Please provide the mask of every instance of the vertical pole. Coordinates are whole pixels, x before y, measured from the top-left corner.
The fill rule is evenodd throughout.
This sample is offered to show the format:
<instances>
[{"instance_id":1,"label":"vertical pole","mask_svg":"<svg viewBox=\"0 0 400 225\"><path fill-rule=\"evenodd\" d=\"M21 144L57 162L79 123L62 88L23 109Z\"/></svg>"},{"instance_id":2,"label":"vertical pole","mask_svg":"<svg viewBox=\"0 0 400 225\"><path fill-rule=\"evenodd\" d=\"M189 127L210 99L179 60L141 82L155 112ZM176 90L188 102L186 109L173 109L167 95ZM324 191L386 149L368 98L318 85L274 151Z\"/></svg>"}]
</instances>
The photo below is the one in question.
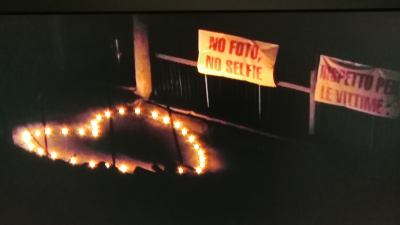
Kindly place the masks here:
<instances>
[{"instance_id":1,"label":"vertical pole","mask_svg":"<svg viewBox=\"0 0 400 225\"><path fill-rule=\"evenodd\" d=\"M209 102L209 98L208 83L208 79L206 74L204 75L205 85L206 94L207 108L211 107L210 106Z\"/></svg>"},{"instance_id":2,"label":"vertical pole","mask_svg":"<svg viewBox=\"0 0 400 225\"><path fill-rule=\"evenodd\" d=\"M122 54L121 53L119 49L119 43L117 38L115 38L115 54L119 65L120 63L120 59Z\"/></svg>"},{"instance_id":3,"label":"vertical pole","mask_svg":"<svg viewBox=\"0 0 400 225\"><path fill-rule=\"evenodd\" d=\"M134 38L134 57L136 88L136 94L137 94L145 99L149 98L152 92L152 85L151 68L150 57L149 44L147 30L147 26L143 23L143 19L139 16L134 16L133 20L134 20L133 34Z\"/></svg>"},{"instance_id":4,"label":"vertical pole","mask_svg":"<svg viewBox=\"0 0 400 225\"><path fill-rule=\"evenodd\" d=\"M258 85L258 112L259 120L261 120L262 109L261 100L262 102L261 97L261 87L262 86Z\"/></svg>"},{"instance_id":5,"label":"vertical pole","mask_svg":"<svg viewBox=\"0 0 400 225\"><path fill-rule=\"evenodd\" d=\"M314 100L315 87L316 79L316 71L314 70L311 71L310 80L310 84L309 103L309 135L314 135L315 133L315 108L316 104Z\"/></svg>"},{"instance_id":6,"label":"vertical pole","mask_svg":"<svg viewBox=\"0 0 400 225\"><path fill-rule=\"evenodd\" d=\"M38 97L39 99L39 100L41 115L42 124L43 128L43 133L45 149L46 155L50 155L48 153L48 143L46 131L46 125L47 127L46 121L44 109L44 104L42 100L42 95L40 92Z\"/></svg>"}]
</instances>

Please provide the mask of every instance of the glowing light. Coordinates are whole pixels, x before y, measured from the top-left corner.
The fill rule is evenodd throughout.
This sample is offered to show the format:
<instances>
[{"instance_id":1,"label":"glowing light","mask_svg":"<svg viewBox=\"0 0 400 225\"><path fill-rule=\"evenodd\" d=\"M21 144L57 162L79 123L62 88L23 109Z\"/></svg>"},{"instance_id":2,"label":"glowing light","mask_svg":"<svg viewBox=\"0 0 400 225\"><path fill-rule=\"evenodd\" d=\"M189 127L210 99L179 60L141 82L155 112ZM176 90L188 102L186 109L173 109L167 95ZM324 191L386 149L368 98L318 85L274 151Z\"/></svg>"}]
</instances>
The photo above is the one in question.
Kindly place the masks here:
<instances>
[{"instance_id":1,"label":"glowing light","mask_svg":"<svg viewBox=\"0 0 400 225\"><path fill-rule=\"evenodd\" d=\"M183 128L181 132L183 136L187 135L188 131L186 128Z\"/></svg>"},{"instance_id":2,"label":"glowing light","mask_svg":"<svg viewBox=\"0 0 400 225\"><path fill-rule=\"evenodd\" d=\"M124 115L126 110L125 109L124 107L119 107L118 112L120 115Z\"/></svg>"},{"instance_id":3,"label":"glowing light","mask_svg":"<svg viewBox=\"0 0 400 225\"><path fill-rule=\"evenodd\" d=\"M93 128L98 128L98 121L96 120L91 120L90 123Z\"/></svg>"},{"instance_id":4,"label":"glowing light","mask_svg":"<svg viewBox=\"0 0 400 225\"><path fill-rule=\"evenodd\" d=\"M84 136L85 134L85 129L84 128L80 128L78 129L78 133L80 136Z\"/></svg>"},{"instance_id":5,"label":"glowing light","mask_svg":"<svg viewBox=\"0 0 400 225\"><path fill-rule=\"evenodd\" d=\"M101 114L97 114L96 117L97 122L98 121L102 121L102 115Z\"/></svg>"},{"instance_id":6,"label":"glowing light","mask_svg":"<svg viewBox=\"0 0 400 225\"><path fill-rule=\"evenodd\" d=\"M199 144L194 144L193 146L195 150L198 150L200 148Z\"/></svg>"},{"instance_id":7,"label":"glowing light","mask_svg":"<svg viewBox=\"0 0 400 225\"><path fill-rule=\"evenodd\" d=\"M194 135L190 135L188 139L189 142L192 143L195 141L195 136Z\"/></svg>"},{"instance_id":8,"label":"glowing light","mask_svg":"<svg viewBox=\"0 0 400 225\"><path fill-rule=\"evenodd\" d=\"M167 116L164 116L163 119L163 123L165 124L169 124L170 120L171 119Z\"/></svg>"},{"instance_id":9,"label":"glowing light","mask_svg":"<svg viewBox=\"0 0 400 225\"><path fill-rule=\"evenodd\" d=\"M141 109L138 107L137 106L134 110L134 111L136 115L140 115L141 113Z\"/></svg>"},{"instance_id":10,"label":"glowing light","mask_svg":"<svg viewBox=\"0 0 400 225\"><path fill-rule=\"evenodd\" d=\"M76 165L77 163L77 158L74 156L70 158L70 162L72 165Z\"/></svg>"},{"instance_id":11,"label":"glowing light","mask_svg":"<svg viewBox=\"0 0 400 225\"><path fill-rule=\"evenodd\" d=\"M45 134L48 136L52 134L52 129L50 128L45 128Z\"/></svg>"},{"instance_id":12,"label":"glowing light","mask_svg":"<svg viewBox=\"0 0 400 225\"><path fill-rule=\"evenodd\" d=\"M28 151L32 152L34 150L35 146L34 144L30 143L28 143Z\"/></svg>"},{"instance_id":13,"label":"glowing light","mask_svg":"<svg viewBox=\"0 0 400 225\"><path fill-rule=\"evenodd\" d=\"M25 131L22 133L22 137L23 141L27 143L31 141L31 135L29 131Z\"/></svg>"},{"instance_id":14,"label":"glowing light","mask_svg":"<svg viewBox=\"0 0 400 225\"><path fill-rule=\"evenodd\" d=\"M179 174L183 174L184 172L184 170L182 166L179 166L178 168L178 172Z\"/></svg>"},{"instance_id":15,"label":"glowing light","mask_svg":"<svg viewBox=\"0 0 400 225\"><path fill-rule=\"evenodd\" d=\"M97 129L93 129L92 132L92 136L94 137L98 137L99 135L99 130Z\"/></svg>"},{"instance_id":16,"label":"glowing light","mask_svg":"<svg viewBox=\"0 0 400 225\"><path fill-rule=\"evenodd\" d=\"M198 152L197 152L200 157L204 156L204 150L198 150Z\"/></svg>"},{"instance_id":17,"label":"glowing light","mask_svg":"<svg viewBox=\"0 0 400 225\"><path fill-rule=\"evenodd\" d=\"M39 147L37 150L37 154L40 156L43 156L45 154L44 149Z\"/></svg>"},{"instance_id":18,"label":"glowing light","mask_svg":"<svg viewBox=\"0 0 400 225\"><path fill-rule=\"evenodd\" d=\"M152 110L151 115L153 119L157 119L158 117L158 112L157 111L153 111Z\"/></svg>"},{"instance_id":19,"label":"glowing light","mask_svg":"<svg viewBox=\"0 0 400 225\"><path fill-rule=\"evenodd\" d=\"M201 174L203 170L201 169L203 168L197 167L195 169L197 174Z\"/></svg>"},{"instance_id":20,"label":"glowing light","mask_svg":"<svg viewBox=\"0 0 400 225\"><path fill-rule=\"evenodd\" d=\"M96 162L92 160L90 160L89 163L89 167L93 169L96 167Z\"/></svg>"},{"instance_id":21,"label":"glowing light","mask_svg":"<svg viewBox=\"0 0 400 225\"><path fill-rule=\"evenodd\" d=\"M105 116L106 118L110 118L111 116L111 111L110 110L106 110L105 112Z\"/></svg>"},{"instance_id":22,"label":"glowing light","mask_svg":"<svg viewBox=\"0 0 400 225\"><path fill-rule=\"evenodd\" d=\"M56 152L51 152L50 155L51 159L56 160L58 155Z\"/></svg>"},{"instance_id":23,"label":"glowing light","mask_svg":"<svg viewBox=\"0 0 400 225\"><path fill-rule=\"evenodd\" d=\"M110 166L110 163L106 162L105 164L106 168L110 168L111 164Z\"/></svg>"},{"instance_id":24,"label":"glowing light","mask_svg":"<svg viewBox=\"0 0 400 225\"><path fill-rule=\"evenodd\" d=\"M177 130L178 129L181 127L181 123L179 121L175 121L177 122L174 122L174 126Z\"/></svg>"},{"instance_id":25,"label":"glowing light","mask_svg":"<svg viewBox=\"0 0 400 225\"><path fill-rule=\"evenodd\" d=\"M122 173L126 173L128 169L128 167L126 165L122 164L119 168L119 169Z\"/></svg>"},{"instance_id":26,"label":"glowing light","mask_svg":"<svg viewBox=\"0 0 400 225\"><path fill-rule=\"evenodd\" d=\"M41 131L37 129L36 131L35 129L35 135L36 137L40 137L41 135Z\"/></svg>"},{"instance_id":27,"label":"glowing light","mask_svg":"<svg viewBox=\"0 0 400 225\"><path fill-rule=\"evenodd\" d=\"M66 127L65 127L61 129L61 133L65 136L67 136L69 132L69 129Z\"/></svg>"},{"instance_id":28,"label":"glowing light","mask_svg":"<svg viewBox=\"0 0 400 225\"><path fill-rule=\"evenodd\" d=\"M206 162L206 158L203 156L204 157L199 157L200 164L201 163L205 163Z\"/></svg>"}]
</instances>

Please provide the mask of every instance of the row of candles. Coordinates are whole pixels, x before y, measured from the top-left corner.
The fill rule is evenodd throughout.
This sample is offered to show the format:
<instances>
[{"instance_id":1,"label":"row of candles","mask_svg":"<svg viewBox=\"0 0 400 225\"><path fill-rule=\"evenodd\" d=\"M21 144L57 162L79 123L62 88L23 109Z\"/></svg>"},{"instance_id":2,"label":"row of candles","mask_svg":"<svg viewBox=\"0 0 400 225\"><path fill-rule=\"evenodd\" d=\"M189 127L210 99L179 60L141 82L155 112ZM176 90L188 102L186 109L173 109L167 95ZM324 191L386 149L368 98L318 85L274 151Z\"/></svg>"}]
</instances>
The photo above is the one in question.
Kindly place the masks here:
<instances>
[{"instance_id":1,"label":"row of candles","mask_svg":"<svg viewBox=\"0 0 400 225\"><path fill-rule=\"evenodd\" d=\"M44 136L48 139L52 136L56 135L60 135L64 137L72 136L98 138L102 133L100 123L117 116L123 117L125 116L132 115L146 117L159 122L165 125L172 126L180 136L185 139L197 156L197 164L194 168L197 174L203 174L207 165L207 159L205 151L201 146L195 135L190 132L188 128L184 126L183 122L174 119L173 124L168 114L162 115L158 110L152 110L146 113L144 111L142 107L137 106L132 109L132 112L129 112L130 107L126 106L117 106L114 110L110 109L95 113L85 125L77 126L74 129L65 125L63 126L48 126L39 128L32 130L25 129L21 130L21 138L28 151L36 153L38 156L42 157L46 156L53 160L59 159L59 152L54 150L49 150L47 153L44 148L39 144L38 139ZM74 154L69 158L68 162L72 165L77 165L79 160L78 156ZM89 168L94 169L99 165L93 158L87 162L80 162L83 163L87 163ZM177 174L183 174L189 172L187 168L181 165L177 167ZM128 165L124 164L117 165L117 167L120 172L125 173L128 171ZM105 162L106 167L110 169L111 165L109 162Z\"/></svg>"}]
</instances>

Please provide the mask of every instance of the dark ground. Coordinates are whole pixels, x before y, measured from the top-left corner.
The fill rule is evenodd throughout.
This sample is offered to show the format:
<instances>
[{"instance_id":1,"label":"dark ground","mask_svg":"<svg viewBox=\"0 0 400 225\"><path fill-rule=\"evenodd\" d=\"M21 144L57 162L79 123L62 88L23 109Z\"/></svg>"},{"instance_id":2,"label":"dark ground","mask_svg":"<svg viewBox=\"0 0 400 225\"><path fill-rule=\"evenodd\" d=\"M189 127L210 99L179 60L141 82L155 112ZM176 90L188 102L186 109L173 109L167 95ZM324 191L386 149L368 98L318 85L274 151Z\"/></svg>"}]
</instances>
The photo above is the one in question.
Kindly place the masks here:
<instances>
[{"instance_id":1,"label":"dark ground","mask_svg":"<svg viewBox=\"0 0 400 225\"><path fill-rule=\"evenodd\" d=\"M219 173L190 177L154 175L147 174L123 175L72 167L61 162L57 163L38 158L13 145L7 146L8 134L2 136L0 166L1 175L0 198L0 212L1 224L182 224L351 224L397 224L400 219L399 188L399 179L394 152L378 158L372 153L367 155L361 151L315 143L311 140L307 141L284 141L263 137L210 123L206 136L207 142L222 154L226 162L226 171ZM61 111L54 107L48 109L47 115L56 119L56 115L67 114L68 110ZM100 106L88 103L91 98L89 94L79 102L86 102L87 107ZM118 100L125 101L130 98L122 94L113 96ZM77 110L70 106L67 101L60 100L74 114ZM11 120L7 122L11 128L18 124Z\"/></svg>"}]
</instances>

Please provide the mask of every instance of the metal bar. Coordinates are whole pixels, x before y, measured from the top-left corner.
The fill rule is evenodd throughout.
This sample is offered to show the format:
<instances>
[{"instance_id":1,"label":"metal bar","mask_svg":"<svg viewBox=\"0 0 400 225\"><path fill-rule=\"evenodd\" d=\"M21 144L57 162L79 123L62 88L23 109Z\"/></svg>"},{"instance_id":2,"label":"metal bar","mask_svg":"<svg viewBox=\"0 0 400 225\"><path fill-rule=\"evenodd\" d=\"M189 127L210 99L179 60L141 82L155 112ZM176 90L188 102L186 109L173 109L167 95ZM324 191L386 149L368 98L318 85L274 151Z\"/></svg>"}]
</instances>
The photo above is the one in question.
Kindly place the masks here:
<instances>
[{"instance_id":1,"label":"metal bar","mask_svg":"<svg viewBox=\"0 0 400 225\"><path fill-rule=\"evenodd\" d=\"M195 61L182 58L173 56L166 55L164 54L156 53L155 56L160 59L173 62L190 66L197 67L197 62Z\"/></svg>"},{"instance_id":2,"label":"metal bar","mask_svg":"<svg viewBox=\"0 0 400 225\"><path fill-rule=\"evenodd\" d=\"M261 120L261 115L262 111L261 106L262 101L261 100L261 87L262 86L258 85L258 108L259 120Z\"/></svg>"},{"instance_id":3,"label":"metal bar","mask_svg":"<svg viewBox=\"0 0 400 225\"><path fill-rule=\"evenodd\" d=\"M316 77L316 71L311 71L310 82L310 86L309 105L309 135L314 135L315 133L315 108L316 104L314 100L315 83Z\"/></svg>"},{"instance_id":4,"label":"metal bar","mask_svg":"<svg viewBox=\"0 0 400 225\"><path fill-rule=\"evenodd\" d=\"M49 155L48 148L48 141L46 131L47 124L46 123L46 118L44 108L43 97L41 93L39 93L39 101L40 106L41 116L44 138L44 144L46 155L47 156Z\"/></svg>"},{"instance_id":5,"label":"metal bar","mask_svg":"<svg viewBox=\"0 0 400 225\"><path fill-rule=\"evenodd\" d=\"M264 136L271 138L282 140L295 140L284 137L272 134L262 131L251 128L238 124L237 124L219 119L207 116L203 114L197 113L193 111L182 109L181 109L174 107L169 107L170 111L175 113L200 119L210 122L212 122L232 127L249 132ZM146 102L167 109L167 106L163 104L150 100L144 101Z\"/></svg>"},{"instance_id":6,"label":"metal bar","mask_svg":"<svg viewBox=\"0 0 400 225\"><path fill-rule=\"evenodd\" d=\"M208 84L208 80L207 75L204 75L205 83L206 96L207 104L207 108L211 107L210 106L209 101L209 97Z\"/></svg>"},{"instance_id":7,"label":"metal bar","mask_svg":"<svg viewBox=\"0 0 400 225\"><path fill-rule=\"evenodd\" d=\"M281 81L280 80L277 84L277 86L284 87L290 89L295 90L306 93L310 93L310 88L295 84L287 82Z\"/></svg>"},{"instance_id":8,"label":"metal bar","mask_svg":"<svg viewBox=\"0 0 400 225\"><path fill-rule=\"evenodd\" d=\"M197 62L193 60L190 60L174 56L167 55L158 53L156 53L155 56L160 59L173 62L190 66L197 67ZM277 86L286 88L302 92L306 93L310 93L310 88L287 82L281 81L277 83Z\"/></svg>"}]
</instances>

